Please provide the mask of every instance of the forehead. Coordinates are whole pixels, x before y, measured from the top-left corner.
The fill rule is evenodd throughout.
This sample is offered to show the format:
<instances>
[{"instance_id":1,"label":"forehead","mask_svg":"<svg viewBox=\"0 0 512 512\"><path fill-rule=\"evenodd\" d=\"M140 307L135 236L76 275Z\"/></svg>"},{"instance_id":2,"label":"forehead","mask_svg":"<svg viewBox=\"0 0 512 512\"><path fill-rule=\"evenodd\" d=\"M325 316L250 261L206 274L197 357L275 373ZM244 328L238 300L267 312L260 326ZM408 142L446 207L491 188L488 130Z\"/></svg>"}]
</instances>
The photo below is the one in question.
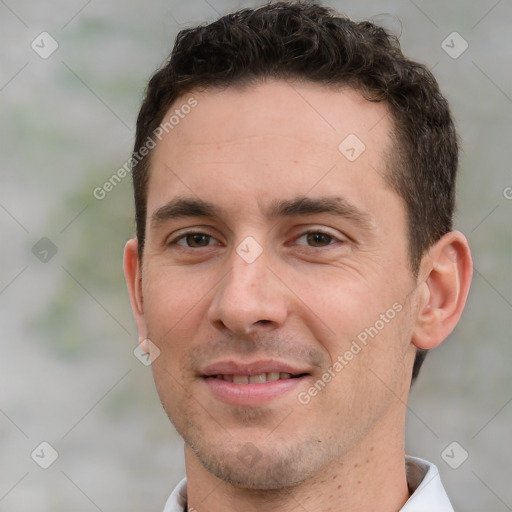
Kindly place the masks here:
<instances>
[{"instance_id":1,"label":"forehead","mask_svg":"<svg viewBox=\"0 0 512 512\"><path fill-rule=\"evenodd\" d=\"M336 149L344 136L354 134L372 146L385 143L389 136L391 117L385 103L367 101L358 90L347 87L329 87L323 84L277 80L267 80L254 85L236 85L223 89L207 89L203 91L193 91L177 99L163 120L169 119L176 110L180 111L193 96L198 105L186 115L182 115L179 123L171 132L182 140L216 143L231 141L241 136L292 136L331 150ZM199 131L192 121L200 117L201 127Z\"/></svg>"},{"instance_id":2,"label":"forehead","mask_svg":"<svg viewBox=\"0 0 512 512\"><path fill-rule=\"evenodd\" d=\"M289 189L291 195L305 194L312 189L339 187L344 181L344 187L359 186L364 182L375 189L387 188L383 176L386 171L386 157L391 147L391 118L386 104L369 102L355 89L327 87L321 84L272 80L255 85L193 91L177 99L164 117L162 125L174 117L152 154L148 196L148 210L163 202L171 187L190 194L190 186L198 193L209 195L220 191L221 183L235 191L243 187L259 196ZM193 97L194 108L184 107L191 104Z\"/></svg>"}]
</instances>

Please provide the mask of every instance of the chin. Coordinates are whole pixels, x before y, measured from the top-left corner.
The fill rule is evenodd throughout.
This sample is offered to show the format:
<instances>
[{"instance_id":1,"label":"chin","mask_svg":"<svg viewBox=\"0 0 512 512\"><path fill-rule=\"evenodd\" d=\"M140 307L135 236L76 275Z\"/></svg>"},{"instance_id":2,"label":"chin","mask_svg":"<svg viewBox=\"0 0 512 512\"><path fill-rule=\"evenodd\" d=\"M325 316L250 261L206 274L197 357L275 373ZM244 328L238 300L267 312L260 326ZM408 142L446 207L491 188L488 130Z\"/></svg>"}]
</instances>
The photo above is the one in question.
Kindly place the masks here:
<instances>
[{"instance_id":1,"label":"chin","mask_svg":"<svg viewBox=\"0 0 512 512\"><path fill-rule=\"evenodd\" d=\"M206 445L204 441L194 445L188 444L198 459L208 472L223 481L236 487L255 490L274 490L288 488L295 486L310 478L331 462L330 458L327 453L322 453L318 448L319 442L318 438L303 440L291 439L289 444L267 442L265 446L254 444L250 442L236 442L231 438L222 445Z\"/></svg>"}]
</instances>

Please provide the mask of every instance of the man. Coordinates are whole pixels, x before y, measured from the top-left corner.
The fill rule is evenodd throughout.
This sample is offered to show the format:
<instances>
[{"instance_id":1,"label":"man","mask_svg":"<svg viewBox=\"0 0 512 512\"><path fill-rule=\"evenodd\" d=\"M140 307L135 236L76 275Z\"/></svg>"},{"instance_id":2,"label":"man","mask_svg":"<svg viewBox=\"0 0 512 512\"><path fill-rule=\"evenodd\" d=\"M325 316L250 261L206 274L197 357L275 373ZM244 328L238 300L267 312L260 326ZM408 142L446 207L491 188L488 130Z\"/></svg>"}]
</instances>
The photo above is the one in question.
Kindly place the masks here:
<instances>
[{"instance_id":1,"label":"man","mask_svg":"<svg viewBox=\"0 0 512 512\"><path fill-rule=\"evenodd\" d=\"M472 264L466 237L452 229L458 141L447 103L428 69L403 57L396 39L372 23L355 23L323 7L301 3L276 3L254 10L242 10L208 25L181 31L169 61L150 81L138 119L133 164L137 234L125 247L125 272L142 349L150 354L156 386L165 411L185 442L186 478L169 498L165 511L314 511L445 512L453 510L433 464L404 454L404 427L408 392L426 353L447 338L461 316L471 280Z\"/></svg>"}]
</instances>

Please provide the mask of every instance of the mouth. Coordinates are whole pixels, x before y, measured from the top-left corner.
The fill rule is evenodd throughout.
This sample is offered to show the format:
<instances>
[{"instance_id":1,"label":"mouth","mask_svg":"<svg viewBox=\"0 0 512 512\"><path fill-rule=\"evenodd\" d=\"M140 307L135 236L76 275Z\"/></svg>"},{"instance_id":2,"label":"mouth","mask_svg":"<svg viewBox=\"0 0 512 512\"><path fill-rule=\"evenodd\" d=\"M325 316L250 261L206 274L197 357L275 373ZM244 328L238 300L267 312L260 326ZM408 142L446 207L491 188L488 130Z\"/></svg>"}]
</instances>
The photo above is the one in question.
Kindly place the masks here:
<instances>
[{"instance_id":1,"label":"mouth","mask_svg":"<svg viewBox=\"0 0 512 512\"><path fill-rule=\"evenodd\" d=\"M266 372L254 375L245 375L223 374L205 376L205 378L212 378L229 382L237 385L258 384L263 384L269 382L299 378L308 375L307 373L303 373L295 375L285 372Z\"/></svg>"},{"instance_id":2,"label":"mouth","mask_svg":"<svg viewBox=\"0 0 512 512\"><path fill-rule=\"evenodd\" d=\"M250 363L244 363L232 361L225 361L212 364L205 368L201 373L202 380L207 384L210 393L217 399L232 406L254 406L267 404L272 400L283 399L312 375L307 368L300 368L283 361L271 360L261 360Z\"/></svg>"}]
</instances>

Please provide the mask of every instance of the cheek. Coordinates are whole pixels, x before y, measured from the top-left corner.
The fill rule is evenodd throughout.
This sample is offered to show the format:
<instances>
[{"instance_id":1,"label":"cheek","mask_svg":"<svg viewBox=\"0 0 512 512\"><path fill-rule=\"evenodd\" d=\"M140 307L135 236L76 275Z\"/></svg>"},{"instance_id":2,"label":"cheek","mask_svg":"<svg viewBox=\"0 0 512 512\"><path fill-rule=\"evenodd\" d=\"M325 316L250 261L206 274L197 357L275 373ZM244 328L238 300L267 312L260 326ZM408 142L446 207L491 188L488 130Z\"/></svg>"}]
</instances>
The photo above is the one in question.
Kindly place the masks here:
<instances>
[{"instance_id":1,"label":"cheek","mask_svg":"<svg viewBox=\"0 0 512 512\"><path fill-rule=\"evenodd\" d=\"M190 317L197 315L212 287L209 283L208 273L199 271L187 272L184 268L156 266L147 272L143 284L144 312L147 320L153 330L162 333L178 327Z\"/></svg>"},{"instance_id":2,"label":"cheek","mask_svg":"<svg viewBox=\"0 0 512 512\"><path fill-rule=\"evenodd\" d=\"M331 366L338 362L336 375L344 377L335 379L340 387L355 394L369 388L382 387L382 383L378 382L380 377L394 388L399 385L399 376L402 380L408 368L403 359L410 346L411 324L410 319L411 313L404 301L404 283L390 283L382 278L375 278L371 287L367 281L352 273L343 275L338 273L335 280L334 274L303 287L297 288L297 293L308 299L303 302L316 314L310 316L311 321L310 326L317 341L321 343L329 356Z\"/></svg>"},{"instance_id":3,"label":"cheek","mask_svg":"<svg viewBox=\"0 0 512 512\"><path fill-rule=\"evenodd\" d=\"M191 377L190 372L183 368L183 362L190 354L197 342L207 342L204 336L200 340L198 334L202 323L207 315L207 304L211 297L209 292L212 288L204 272L189 273L173 268L159 268L147 273L146 280L149 284L143 288L144 300L144 311L147 327L148 338L161 350L159 356L153 367L156 382L167 382L166 386L175 387L176 380L181 382ZM208 337L210 332L202 333Z\"/></svg>"},{"instance_id":4,"label":"cheek","mask_svg":"<svg viewBox=\"0 0 512 512\"><path fill-rule=\"evenodd\" d=\"M307 280L298 278L294 280L294 291L303 304L302 309L308 308L315 313L316 325L326 327L330 334L326 340L331 345L343 351L345 342L354 338L366 328L373 326L379 319L379 315L384 313L392 307L399 297L399 293L384 284L382 279L373 278L371 283L356 272L349 269L331 269L331 271ZM388 316L395 316L392 310Z\"/></svg>"}]
</instances>

